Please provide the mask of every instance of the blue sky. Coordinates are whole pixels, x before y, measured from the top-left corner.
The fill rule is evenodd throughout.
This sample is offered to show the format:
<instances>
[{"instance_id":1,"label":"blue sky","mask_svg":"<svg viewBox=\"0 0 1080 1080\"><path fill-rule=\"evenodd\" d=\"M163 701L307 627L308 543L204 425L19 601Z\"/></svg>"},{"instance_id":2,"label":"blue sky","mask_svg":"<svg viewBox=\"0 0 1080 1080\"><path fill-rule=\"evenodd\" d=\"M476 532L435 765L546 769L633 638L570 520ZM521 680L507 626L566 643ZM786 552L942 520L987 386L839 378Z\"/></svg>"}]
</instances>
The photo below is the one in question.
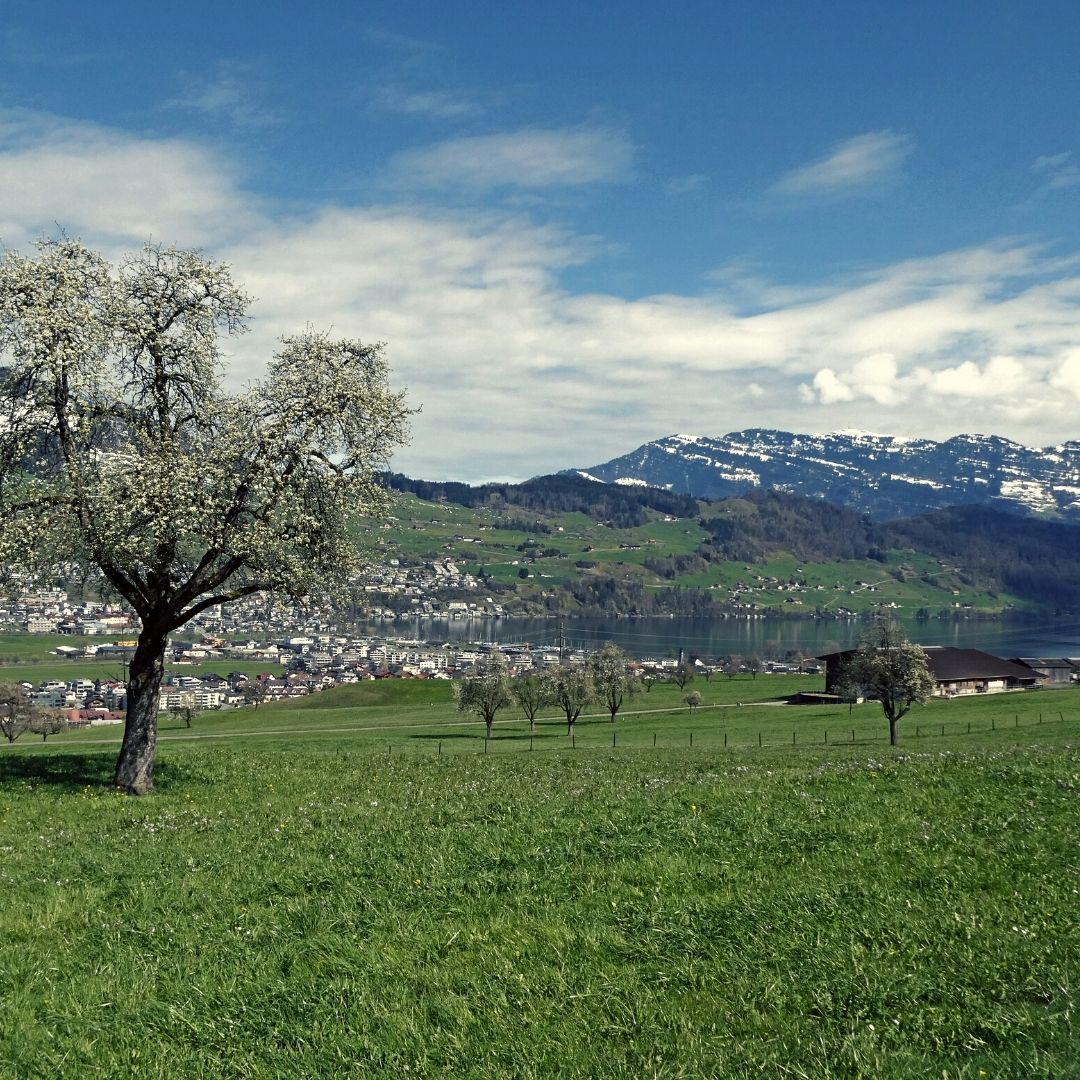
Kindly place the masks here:
<instances>
[{"instance_id":1,"label":"blue sky","mask_svg":"<svg viewBox=\"0 0 1080 1080\"><path fill-rule=\"evenodd\" d=\"M1080 437L1080 11L1074 3L672 3L453 3L94 5L7 0L0 30L0 243L19 250L59 227L116 257L151 238L224 258L254 297L251 333L228 346L231 379L256 377L279 336L308 324L386 343L396 378L422 410L394 466L417 476L480 481L593 464L675 431L715 435L752 426L821 431L849 428L939 438L977 430L1040 446Z\"/></svg>"}]
</instances>

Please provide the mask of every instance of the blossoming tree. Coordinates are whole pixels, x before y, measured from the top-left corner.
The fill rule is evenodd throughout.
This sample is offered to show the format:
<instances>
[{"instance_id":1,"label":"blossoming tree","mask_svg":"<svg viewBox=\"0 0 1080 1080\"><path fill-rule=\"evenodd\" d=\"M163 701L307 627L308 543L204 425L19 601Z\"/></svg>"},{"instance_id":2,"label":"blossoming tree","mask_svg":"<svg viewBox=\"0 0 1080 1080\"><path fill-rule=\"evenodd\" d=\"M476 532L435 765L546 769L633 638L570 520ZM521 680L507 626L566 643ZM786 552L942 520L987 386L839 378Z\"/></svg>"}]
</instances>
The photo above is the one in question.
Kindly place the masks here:
<instances>
[{"instance_id":1,"label":"blossoming tree","mask_svg":"<svg viewBox=\"0 0 1080 1080\"><path fill-rule=\"evenodd\" d=\"M897 745L899 720L907 713L913 704L926 702L933 693L936 684L929 669L925 652L921 647L908 641L900 625L888 615L878 615L841 673L840 683L848 694L853 686L879 700L889 724L890 744Z\"/></svg>"},{"instance_id":2,"label":"blossoming tree","mask_svg":"<svg viewBox=\"0 0 1080 1080\"><path fill-rule=\"evenodd\" d=\"M382 346L337 339L311 329L283 339L263 380L235 394L224 389L220 337L243 331L248 299L233 282L228 268L193 252L151 245L115 266L75 240L41 241L35 257L7 253L0 262L0 568L41 575L87 568L129 602L142 622L130 669L126 728L114 778L119 789L139 795L152 789L159 692L169 634L206 609L268 590L302 596L329 586L359 567L355 515L382 512L388 497L377 479L393 448L406 440L409 412L402 394L391 390Z\"/></svg>"}]
</instances>

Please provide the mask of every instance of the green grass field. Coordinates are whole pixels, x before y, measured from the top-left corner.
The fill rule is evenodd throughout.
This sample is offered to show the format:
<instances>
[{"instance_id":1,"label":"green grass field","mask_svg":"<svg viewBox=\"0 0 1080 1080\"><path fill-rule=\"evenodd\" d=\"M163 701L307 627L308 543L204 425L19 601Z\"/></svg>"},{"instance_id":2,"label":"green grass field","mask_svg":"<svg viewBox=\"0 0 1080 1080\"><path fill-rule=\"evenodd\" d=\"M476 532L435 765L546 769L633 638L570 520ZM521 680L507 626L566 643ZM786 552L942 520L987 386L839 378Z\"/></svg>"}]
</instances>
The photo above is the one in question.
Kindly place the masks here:
<instances>
[{"instance_id":1,"label":"green grass field","mask_svg":"<svg viewBox=\"0 0 1080 1080\"><path fill-rule=\"evenodd\" d=\"M530 753L526 725L509 719L486 747L480 723L460 727L439 683L366 684L286 705L197 720L191 732L163 725L155 794L138 801L108 789L116 746L95 743L102 730L0 749L0 877L5 904L0 949L0 1077L271 1077L1068 1077L1078 1073L1074 1019L1080 934L1080 692L1052 691L938 702L904 718L901 747L889 749L879 708L827 709L764 704L769 678L694 683L715 707L689 716L670 687L635 698L615 727L599 718L581 721L573 749L556 722L544 723Z\"/></svg>"}]
</instances>

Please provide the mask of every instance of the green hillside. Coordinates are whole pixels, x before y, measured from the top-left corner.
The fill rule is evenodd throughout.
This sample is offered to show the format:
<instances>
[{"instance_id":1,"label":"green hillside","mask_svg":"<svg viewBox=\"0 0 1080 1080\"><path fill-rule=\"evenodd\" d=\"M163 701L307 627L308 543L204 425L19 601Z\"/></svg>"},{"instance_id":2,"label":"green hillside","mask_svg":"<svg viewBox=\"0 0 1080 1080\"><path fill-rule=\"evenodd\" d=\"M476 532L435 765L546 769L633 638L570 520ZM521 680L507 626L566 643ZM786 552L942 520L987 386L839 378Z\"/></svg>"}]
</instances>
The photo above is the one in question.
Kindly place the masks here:
<instances>
[{"instance_id":1,"label":"green hillside","mask_svg":"<svg viewBox=\"0 0 1080 1080\"><path fill-rule=\"evenodd\" d=\"M571 508L551 509L551 499L509 505L503 496L481 499L477 490L449 484L446 489L469 502L426 501L411 491L400 492L391 526L372 529L369 537L381 560L398 559L404 567L450 559L478 580L468 600L491 600L518 614L716 615L752 612L825 617L887 605L908 616L980 617L1016 609L1051 610L1064 594L1035 587L1042 578L1017 574L1015 551L1007 569L994 564L995 547L980 527L977 559L965 559L955 519L940 527L922 520L918 529L871 525L856 514L816 501L770 492L716 502L679 503L680 516L640 503L632 514L634 492L622 493L616 520L599 518L573 506L572 492L561 501ZM1075 543L1075 531L1065 529L1055 541L1063 548ZM578 480L587 486L582 499L603 485ZM1011 518L1009 524L1021 529L1032 526Z\"/></svg>"}]
</instances>

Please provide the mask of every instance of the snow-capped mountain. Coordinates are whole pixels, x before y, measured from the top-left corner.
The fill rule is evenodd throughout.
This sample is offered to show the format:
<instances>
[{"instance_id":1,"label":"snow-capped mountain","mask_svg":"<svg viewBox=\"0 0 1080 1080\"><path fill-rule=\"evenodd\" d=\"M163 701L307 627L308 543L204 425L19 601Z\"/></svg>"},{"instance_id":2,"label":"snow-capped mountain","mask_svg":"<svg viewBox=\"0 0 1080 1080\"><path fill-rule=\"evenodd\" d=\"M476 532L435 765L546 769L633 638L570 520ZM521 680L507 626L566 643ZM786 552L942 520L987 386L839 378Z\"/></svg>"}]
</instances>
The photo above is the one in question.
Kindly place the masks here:
<instances>
[{"instance_id":1,"label":"snow-capped mountain","mask_svg":"<svg viewBox=\"0 0 1080 1080\"><path fill-rule=\"evenodd\" d=\"M877 521L909 516L948 505L987 504L1016 513L1047 515L1080 522L1080 440L1046 448L1029 448L997 436L959 435L943 442L847 432L808 436L766 429L749 429L717 437L674 435L643 445L631 453L587 469L569 470L599 481L620 484L645 484L703 498L721 498L756 488L770 488L824 499L862 511Z\"/></svg>"}]
</instances>

